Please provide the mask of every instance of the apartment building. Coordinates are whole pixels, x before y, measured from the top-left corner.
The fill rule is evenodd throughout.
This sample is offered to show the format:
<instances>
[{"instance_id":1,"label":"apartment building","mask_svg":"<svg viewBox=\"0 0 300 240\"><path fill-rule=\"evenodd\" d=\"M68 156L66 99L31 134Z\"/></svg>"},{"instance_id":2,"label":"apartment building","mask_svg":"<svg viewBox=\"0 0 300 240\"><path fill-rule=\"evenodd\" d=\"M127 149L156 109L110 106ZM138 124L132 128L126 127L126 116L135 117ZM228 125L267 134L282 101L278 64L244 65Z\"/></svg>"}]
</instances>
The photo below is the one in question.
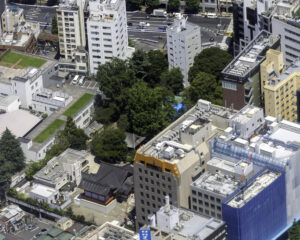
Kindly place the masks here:
<instances>
[{"instance_id":1,"label":"apartment building","mask_svg":"<svg viewBox=\"0 0 300 240\"><path fill-rule=\"evenodd\" d=\"M173 25L167 28L167 43L168 53L169 69L178 67L182 73L184 77L184 85L185 87L189 86L188 77L188 72L191 66L193 65L195 56L201 52L201 37L200 28L201 27L187 23L187 18L183 17L180 13L177 13Z\"/></svg>"},{"instance_id":2,"label":"apartment building","mask_svg":"<svg viewBox=\"0 0 300 240\"><path fill-rule=\"evenodd\" d=\"M85 49L86 45L86 35L85 30L84 11L87 7L88 3L84 0L66 0L62 1L56 11L57 15L58 32L60 53L62 57L60 66L62 71L66 71L74 73L79 74L85 75L88 70L87 65L87 61L88 57Z\"/></svg>"},{"instance_id":3,"label":"apartment building","mask_svg":"<svg viewBox=\"0 0 300 240\"><path fill-rule=\"evenodd\" d=\"M19 6L6 6L4 12L3 12L1 17L2 23L2 31L5 32L12 32L14 31L16 26L20 24L25 22L24 14L24 10L23 9L18 7Z\"/></svg>"},{"instance_id":4,"label":"apartment building","mask_svg":"<svg viewBox=\"0 0 300 240\"><path fill-rule=\"evenodd\" d=\"M295 60L285 71L280 74L268 78L264 87L264 93L265 97L264 101L265 105L265 114L271 116L276 117L280 116L280 118L291 121L299 121L299 108L296 107L299 106L299 99L297 96L299 91L300 85L300 59Z\"/></svg>"},{"instance_id":5,"label":"apartment building","mask_svg":"<svg viewBox=\"0 0 300 240\"><path fill-rule=\"evenodd\" d=\"M242 161L236 162L228 161L215 157L208 161L207 164L206 172L190 185L191 193L191 209L197 212L206 216L213 217L218 219L222 219L222 201L236 190L241 183L246 179L249 179L253 174L253 164Z\"/></svg>"},{"instance_id":6,"label":"apartment building","mask_svg":"<svg viewBox=\"0 0 300 240\"><path fill-rule=\"evenodd\" d=\"M89 53L89 65L90 73L94 75L97 73L98 66L105 63L115 57L123 59L127 58L128 44L127 22L126 11L126 7L125 0L110 0L102 1L98 0L94 0L89 2L89 17L87 21L87 30Z\"/></svg>"},{"instance_id":7,"label":"apartment building","mask_svg":"<svg viewBox=\"0 0 300 240\"><path fill-rule=\"evenodd\" d=\"M164 203L166 194L170 197L170 204L187 208L189 207L189 199L190 191L188 186L200 176L205 170L206 162L210 159L209 145L208 141L222 129L226 129L229 125L229 121L236 111L210 104L212 103L200 99L195 107L194 107L138 150L134 160L134 179L135 197L137 220L137 227L140 227L148 223L148 216L154 214Z\"/></svg>"},{"instance_id":8,"label":"apartment building","mask_svg":"<svg viewBox=\"0 0 300 240\"><path fill-rule=\"evenodd\" d=\"M223 103L225 107L231 107L239 110L249 103L259 107L262 105L260 87L261 83L260 76L260 64L265 60L266 51L269 49L278 49L280 45L280 37L265 31L261 31L232 61L225 67L221 73L223 96Z\"/></svg>"}]
</instances>

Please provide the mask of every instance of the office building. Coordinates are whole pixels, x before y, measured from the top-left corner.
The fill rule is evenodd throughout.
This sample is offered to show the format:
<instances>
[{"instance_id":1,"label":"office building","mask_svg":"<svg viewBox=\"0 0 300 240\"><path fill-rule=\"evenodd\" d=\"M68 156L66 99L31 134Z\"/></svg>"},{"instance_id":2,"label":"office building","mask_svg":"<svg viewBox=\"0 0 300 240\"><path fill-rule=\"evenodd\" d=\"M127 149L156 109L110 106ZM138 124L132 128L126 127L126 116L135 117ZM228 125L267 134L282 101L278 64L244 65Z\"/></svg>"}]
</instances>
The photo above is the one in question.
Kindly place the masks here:
<instances>
[{"instance_id":1,"label":"office building","mask_svg":"<svg viewBox=\"0 0 300 240\"><path fill-rule=\"evenodd\" d=\"M202 175L194 182L190 185L191 193L191 209L197 212L206 216L222 219L222 201L236 190L241 182L245 180L250 178L253 174L253 164L241 161L237 162L237 163L229 161L223 160L215 157L208 161L207 164L206 172Z\"/></svg>"},{"instance_id":2,"label":"office building","mask_svg":"<svg viewBox=\"0 0 300 240\"><path fill-rule=\"evenodd\" d=\"M38 184L47 186L57 190L61 189L65 184L70 183L74 183L77 187L81 180L81 172L84 167L87 163L88 154L84 151L80 151L69 148L58 156L51 159L47 164L47 165L34 175L34 182Z\"/></svg>"},{"instance_id":3,"label":"office building","mask_svg":"<svg viewBox=\"0 0 300 240\"><path fill-rule=\"evenodd\" d=\"M221 240L226 239L226 224L221 220L204 216L183 208L177 208L169 204L169 196L166 196L166 204L159 209L156 214L150 217L151 221L150 229L152 239L157 240L171 239L174 240L182 240L184 239L189 240L196 239L207 240L211 239L216 240Z\"/></svg>"},{"instance_id":4,"label":"office building","mask_svg":"<svg viewBox=\"0 0 300 240\"><path fill-rule=\"evenodd\" d=\"M85 49L86 45L86 37L84 15L84 11L87 7L88 2L84 0L67 0L62 2L57 9L57 20L58 28L59 44L60 54L62 58L60 62L60 70L83 75L87 74L88 69L87 66L88 57Z\"/></svg>"},{"instance_id":5,"label":"office building","mask_svg":"<svg viewBox=\"0 0 300 240\"><path fill-rule=\"evenodd\" d=\"M263 104L261 102L260 79L260 65L265 59L266 51L269 49L278 49L280 45L280 37L269 33L265 31L262 31L246 46L244 50L239 53L224 69L221 73L223 94L223 103L225 107L237 109L239 110L249 103L259 107Z\"/></svg>"},{"instance_id":6,"label":"office building","mask_svg":"<svg viewBox=\"0 0 300 240\"><path fill-rule=\"evenodd\" d=\"M189 23L187 23L187 18L183 17L180 13L177 13L173 24L167 28L167 43L168 53L169 69L174 68L179 68L184 77L184 85L186 88L189 84L188 79L188 72L191 66L193 65L195 56L201 52L201 38L200 27Z\"/></svg>"},{"instance_id":7,"label":"office building","mask_svg":"<svg viewBox=\"0 0 300 240\"><path fill-rule=\"evenodd\" d=\"M168 195L170 198L170 203L176 207L189 207L189 200L190 191L188 186L200 176L205 171L206 163L210 158L209 147L208 141L219 132L229 127L229 122L235 111L211 104L211 103L203 100L199 100L196 106L191 109L181 117L143 146L137 152L134 161L134 178L135 198L137 218L137 226L140 227L148 222L148 215L154 214L164 203L164 196Z\"/></svg>"},{"instance_id":8,"label":"office building","mask_svg":"<svg viewBox=\"0 0 300 240\"><path fill-rule=\"evenodd\" d=\"M90 73L94 75L97 73L98 66L105 63L115 57L122 59L126 59L128 50L128 41L127 24L126 9L125 0L110 0L102 1L98 0L94 0L89 2L89 17L87 21L87 29L89 56L89 65Z\"/></svg>"},{"instance_id":9,"label":"office building","mask_svg":"<svg viewBox=\"0 0 300 240\"><path fill-rule=\"evenodd\" d=\"M227 225L227 234L228 239L237 240L246 240L254 239L261 240L274 238L278 229L283 229L286 225L286 210L285 187L285 178L284 174L267 169L262 169L254 178L249 181L244 183L237 191L226 199L225 199L222 207L223 219Z\"/></svg>"},{"instance_id":10,"label":"office building","mask_svg":"<svg viewBox=\"0 0 300 240\"><path fill-rule=\"evenodd\" d=\"M277 72L270 74L266 73L266 69L261 69L261 73L268 75L268 78L267 78L263 89L265 98L264 99L265 110L265 114L270 116L277 117L279 116L283 119L291 121L299 121L299 116L298 112L300 110L297 106L299 100L297 96L300 85L300 59L296 59L291 65L289 65L285 71ZM281 61L283 61L282 54L281 56Z\"/></svg>"}]
</instances>

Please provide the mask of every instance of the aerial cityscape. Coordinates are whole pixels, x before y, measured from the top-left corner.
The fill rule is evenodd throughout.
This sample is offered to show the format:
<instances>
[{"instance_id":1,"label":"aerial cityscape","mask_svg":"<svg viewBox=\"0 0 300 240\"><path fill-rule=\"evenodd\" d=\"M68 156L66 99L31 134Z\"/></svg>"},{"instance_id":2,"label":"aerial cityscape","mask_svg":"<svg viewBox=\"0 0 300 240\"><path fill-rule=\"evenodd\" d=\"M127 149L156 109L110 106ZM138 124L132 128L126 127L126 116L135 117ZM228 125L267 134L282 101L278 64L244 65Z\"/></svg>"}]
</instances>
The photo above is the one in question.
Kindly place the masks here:
<instances>
[{"instance_id":1,"label":"aerial cityscape","mask_svg":"<svg viewBox=\"0 0 300 240\"><path fill-rule=\"evenodd\" d=\"M0 240L251 240L300 240L300 0L29 0L0 0Z\"/></svg>"}]
</instances>

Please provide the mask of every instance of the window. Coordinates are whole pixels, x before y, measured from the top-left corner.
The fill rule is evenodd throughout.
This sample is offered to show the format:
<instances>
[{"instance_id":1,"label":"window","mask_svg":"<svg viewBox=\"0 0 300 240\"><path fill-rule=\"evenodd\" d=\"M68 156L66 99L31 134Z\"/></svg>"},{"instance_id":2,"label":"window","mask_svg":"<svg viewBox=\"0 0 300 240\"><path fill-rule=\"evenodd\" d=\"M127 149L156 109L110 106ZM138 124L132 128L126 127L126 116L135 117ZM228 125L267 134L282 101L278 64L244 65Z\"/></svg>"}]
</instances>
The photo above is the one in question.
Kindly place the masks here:
<instances>
[{"instance_id":1,"label":"window","mask_svg":"<svg viewBox=\"0 0 300 240\"><path fill-rule=\"evenodd\" d=\"M237 88L236 83L228 82L230 81L224 81L223 79L222 83L222 87L226 89L235 90L236 92Z\"/></svg>"}]
</instances>

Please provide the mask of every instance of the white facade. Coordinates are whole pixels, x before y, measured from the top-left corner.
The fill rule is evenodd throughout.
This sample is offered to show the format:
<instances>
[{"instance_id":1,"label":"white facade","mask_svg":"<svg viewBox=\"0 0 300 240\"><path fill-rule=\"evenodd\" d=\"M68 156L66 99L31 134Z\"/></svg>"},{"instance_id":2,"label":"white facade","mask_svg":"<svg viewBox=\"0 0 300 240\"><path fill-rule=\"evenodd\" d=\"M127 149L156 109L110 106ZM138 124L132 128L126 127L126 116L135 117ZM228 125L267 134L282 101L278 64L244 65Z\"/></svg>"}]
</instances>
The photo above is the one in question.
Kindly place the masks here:
<instances>
[{"instance_id":1,"label":"white facade","mask_svg":"<svg viewBox=\"0 0 300 240\"><path fill-rule=\"evenodd\" d=\"M44 202L49 204L54 203L56 202L59 196L59 191L53 188L38 184L34 184L30 192L30 198L38 200L40 202Z\"/></svg>"},{"instance_id":2,"label":"white facade","mask_svg":"<svg viewBox=\"0 0 300 240\"><path fill-rule=\"evenodd\" d=\"M89 53L89 63L90 73L94 75L97 73L98 65L103 64L111 60L114 56L125 60L128 46L127 20L126 13L126 9L125 0L108 0L101 2L98 0L94 0L89 2L90 16L87 21L87 29Z\"/></svg>"},{"instance_id":3,"label":"white facade","mask_svg":"<svg viewBox=\"0 0 300 240\"><path fill-rule=\"evenodd\" d=\"M9 95L9 96L2 98L0 96L0 112L2 111L7 112L11 112L19 109L20 103L19 97L15 95Z\"/></svg>"},{"instance_id":4,"label":"white facade","mask_svg":"<svg viewBox=\"0 0 300 240\"><path fill-rule=\"evenodd\" d=\"M187 23L187 18L183 18L182 14L178 14L175 20L173 25L167 28L167 41L168 53L169 69L179 67L184 77L184 86L186 87L189 85L188 80L188 74L189 68L193 65L195 56L201 52L201 38L200 27L193 25Z\"/></svg>"},{"instance_id":5,"label":"white facade","mask_svg":"<svg viewBox=\"0 0 300 240\"><path fill-rule=\"evenodd\" d=\"M290 20L291 22L290 23L284 20L280 20L279 18L274 17L272 21L272 29L273 33L281 36L281 52L282 52L284 56L285 64L289 65L290 64L300 57L300 23L296 23L296 21ZM291 24L294 22L296 24Z\"/></svg>"}]
</instances>

